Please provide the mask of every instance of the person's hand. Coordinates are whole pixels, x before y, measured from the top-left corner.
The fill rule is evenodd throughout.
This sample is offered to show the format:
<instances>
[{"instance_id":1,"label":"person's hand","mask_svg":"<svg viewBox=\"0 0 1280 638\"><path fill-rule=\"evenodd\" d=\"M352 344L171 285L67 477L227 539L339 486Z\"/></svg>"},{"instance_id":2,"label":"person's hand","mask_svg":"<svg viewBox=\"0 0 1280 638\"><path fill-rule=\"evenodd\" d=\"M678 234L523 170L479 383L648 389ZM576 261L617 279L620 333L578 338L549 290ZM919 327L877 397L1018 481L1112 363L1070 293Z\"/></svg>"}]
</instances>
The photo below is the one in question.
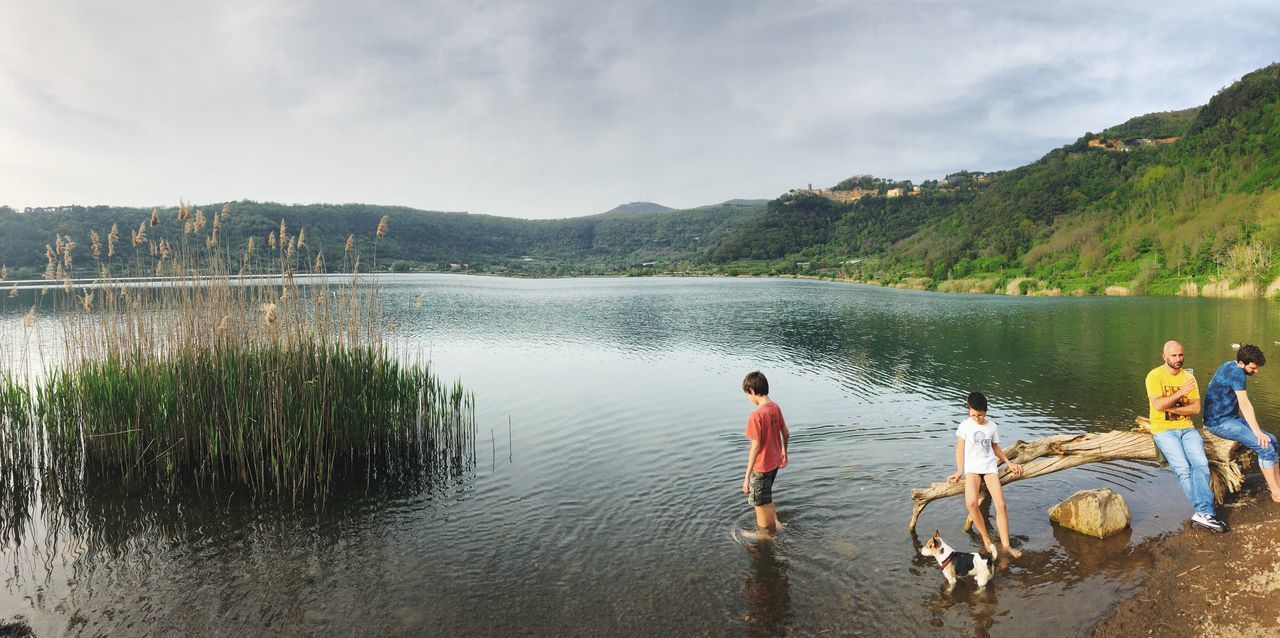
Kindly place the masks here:
<instances>
[{"instance_id":1,"label":"person's hand","mask_svg":"<svg viewBox=\"0 0 1280 638\"><path fill-rule=\"evenodd\" d=\"M1267 433L1256 433L1258 443L1261 448L1265 449L1270 446L1270 437L1265 434Z\"/></svg>"},{"instance_id":2,"label":"person's hand","mask_svg":"<svg viewBox=\"0 0 1280 638\"><path fill-rule=\"evenodd\" d=\"M955 483L959 481L961 477L961 471L957 471L945 477L948 483Z\"/></svg>"},{"instance_id":3,"label":"person's hand","mask_svg":"<svg viewBox=\"0 0 1280 638\"><path fill-rule=\"evenodd\" d=\"M1023 471L1023 467L1016 463L1011 462L1007 462L1007 466L1010 471L1015 475L1020 476Z\"/></svg>"},{"instance_id":4,"label":"person's hand","mask_svg":"<svg viewBox=\"0 0 1280 638\"><path fill-rule=\"evenodd\" d=\"M750 489L749 478L744 478L742 485L742 492L748 494L750 493Z\"/></svg>"},{"instance_id":5,"label":"person's hand","mask_svg":"<svg viewBox=\"0 0 1280 638\"><path fill-rule=\"evenodd\" d=\"M780 468L785 468L788 463L788 456L785 450L782 454Z\"/></svg>"},{"instance_id":6,"label":"person's hand","mask_svg":"<svg viewBox=\"0 0 1280 638\"><path fill-rule=\"evenodd\" d=\"M1184 396L1189 393L1195 388L1197 383L1194 377L1189 377L1187 381L1181 386L1180 391Z\"/></svg>"}]
</instances>

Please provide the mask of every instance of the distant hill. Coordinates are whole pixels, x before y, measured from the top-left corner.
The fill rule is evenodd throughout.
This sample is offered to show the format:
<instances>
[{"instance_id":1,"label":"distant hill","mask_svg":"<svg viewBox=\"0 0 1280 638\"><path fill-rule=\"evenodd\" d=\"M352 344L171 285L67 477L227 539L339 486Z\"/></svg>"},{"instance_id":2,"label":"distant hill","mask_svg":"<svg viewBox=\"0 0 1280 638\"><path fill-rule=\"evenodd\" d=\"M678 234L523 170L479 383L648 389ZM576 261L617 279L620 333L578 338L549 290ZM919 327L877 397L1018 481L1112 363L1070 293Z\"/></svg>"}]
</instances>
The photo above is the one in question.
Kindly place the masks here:
<instances>
[{"instance_id":1,"label":"distant hill","mask_svg":"<svg viewBox=\"0 0 1280 638\"><path fill-rule=\"evenodd\" d=\"M675 209L651 202L645 202L641 201L622 204L602 214L611 215L617 216L628 215L640 215L667 212Z\"/></svg>"},{"instance_id":2,"label":"distant hill","mask_svg":"<svg viewBox=\"0 0 1280 638\"><path fill-rule=\"evenodd\" d=\"M1016 280L1018 292L1163 294L1263 290L1280 276L1280 65L1275 64L1248 74L1221 91L1202 107L1140 116L1050 152L1032 164L995 174L968 173L976 177L968 187L935 189L926 181L918 197L866 197L850 204L811 195L787 196L770 203L765 214L728 236L708 254L729 270L842 276L925 288L1002 291ZM843 186L886 181L861 175Z\"/></svg>"},{"instance_id":3,"label":"distant hill","mask_svg":"<svg viewBox=\"0 0 1280 638\"><path fill-rule=\"evenodd\" d=\"M530 220L454 212L425 211L402 207L344 204L287 205L265 202L243 201L197 206L208 217L226 208L229 214L220 231L220 245L236 256L244 251L251 236L261 248L283 219L291 235L306 227L310 251L341 257L348 234L354 236L357 249L366 255L362 267L401 270L448 270L464 263L469 270L514 274L549 275L621 273L639 265L686 269L726 235L763 212L765 203L723 204L687 210L661 210L550 220ZM150 220L151 209L98 206L70 206L17 211L0 206L0 263L8 266L18 278L38 276L45 266L45 245L54 243L55 233L68 237L78 245L73 251L74 275L91 277L96 269L91 258L91 231L104 238L116 223L123 237L118 256L110 263L114 271L146 271L150 258L145 245L140 248L140 262L129 244L130 232ZM146 228L150 242L191 243L173 207L159 209L160 225ZM377 246L377 264L372 263L375 228L383 215L390 216L390 232Z\"/></svg>"},{"instance_id":4,"label":"distant hill","mask_svg":"<svg viewBox=\"0 0 1280 638\"><path fill-rule=\"evenodd\" d=\"M947 176L945 180L931 180L921 184L918 191L912 192L913 183L864 175L848 178L830 190L830 197L815 191L796 191L769 203L764 213L728 236L708 253L709 260L720 263L742 260L778 259L788 255L807 261L822 260L832 251L849 255L865 255L882 253L929 222L947 216L960 204L969 202L993 180L986 173L962 171ZM839 193L857 188L877 190L890 185L912 193L891 197L885 195L864 197L855 202L840 201Z\"/></svg>"}]
</instances>

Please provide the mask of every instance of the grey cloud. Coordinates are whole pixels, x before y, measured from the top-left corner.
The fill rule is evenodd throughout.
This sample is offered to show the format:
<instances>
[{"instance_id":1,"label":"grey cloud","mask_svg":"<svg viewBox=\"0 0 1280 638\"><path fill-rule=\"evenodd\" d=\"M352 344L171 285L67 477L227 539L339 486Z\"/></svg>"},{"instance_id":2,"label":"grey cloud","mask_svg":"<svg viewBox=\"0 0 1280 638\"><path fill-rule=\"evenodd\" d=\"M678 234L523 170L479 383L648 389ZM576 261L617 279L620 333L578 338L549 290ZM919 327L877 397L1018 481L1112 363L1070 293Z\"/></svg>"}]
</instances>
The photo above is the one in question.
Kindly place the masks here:
<instances>
[{"instance_id":1,"label":"grey cloud","mask_svg":"<svg viewBox=\"0 0 1280 638\"><path fill-rule=\"evenodd\" d=\"M643 197L683 207L738 197L770 197L806 181L821 183L864 172L918 180L960 169L1008 168L1035 159L1054 146L1144 112L1194 106L1237 77L1280 57L1272 26L1280 22L1280 8L1261 1L1207 6L1198 3L852 2L787 3L758 0L699 2L340 2L231 0L227 2L90 4L62 2L0 5L0 138L29 160L0 185L0 201L20 206L65 203L153 204L182 197L207 201L245 197L286 201L360 201L527 216L585 214Z\"/></svg>"}]
</instances>

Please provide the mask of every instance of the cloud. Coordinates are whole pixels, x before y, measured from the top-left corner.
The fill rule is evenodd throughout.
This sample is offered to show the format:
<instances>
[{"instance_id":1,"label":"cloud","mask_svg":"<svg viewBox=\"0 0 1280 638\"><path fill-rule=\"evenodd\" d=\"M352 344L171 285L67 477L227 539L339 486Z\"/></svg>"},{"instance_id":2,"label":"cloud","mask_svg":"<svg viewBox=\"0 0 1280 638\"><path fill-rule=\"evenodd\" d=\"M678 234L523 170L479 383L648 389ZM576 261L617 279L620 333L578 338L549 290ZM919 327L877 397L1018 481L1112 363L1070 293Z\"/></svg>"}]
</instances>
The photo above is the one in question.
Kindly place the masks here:
<instances>
[{"instance_id":1,"label":"cloud","mask_svg":"<svg viewBox=\"0 0 1280 638\"><path fill-rule=\"evenodd\" d=\"M1280 9L1262 1L1210 6L1193 3L1069 3L820 2L799 4L748 0L689 3L659 2L310 2L91 3L54 1L0 6L0 143L9 152L0 159L0 201L16 206L91 203L144 205L246 198L291 202L356 201L534 217L582 215L640 198L685 207L737 197L770 197L802 183L829 184L857 172L921 180L961 169L1002 169L1032 161L1055 146L1142 113L1197 105L1242 74L1276 60L1280 45L1266 26L1280 23Z\"/></svg>"}]
</instances>

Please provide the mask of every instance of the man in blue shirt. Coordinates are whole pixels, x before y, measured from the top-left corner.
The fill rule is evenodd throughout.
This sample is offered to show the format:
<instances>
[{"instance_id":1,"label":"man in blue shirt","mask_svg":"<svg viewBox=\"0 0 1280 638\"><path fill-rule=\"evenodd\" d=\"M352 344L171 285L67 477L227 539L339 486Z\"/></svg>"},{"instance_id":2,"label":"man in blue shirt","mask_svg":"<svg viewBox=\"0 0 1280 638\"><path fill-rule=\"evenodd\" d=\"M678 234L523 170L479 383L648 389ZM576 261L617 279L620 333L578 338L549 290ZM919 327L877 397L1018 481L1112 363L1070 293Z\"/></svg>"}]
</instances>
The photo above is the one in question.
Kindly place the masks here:
<instances>
[{"instance_id":1,"label":"man in blue shirt","mask_svg":"<svg viewBox=\"0 0 1280 638\"><path fill-rule=\"evenodd\" d=\"M1257 346L1245 344L1240 346L1236 354L1236 360L1223 363L1216 371L1204 395L1203 402L1204 423L1210 432L1217 436L1239 442L1257 453L1261 471L1269 487L1273 501L1280 502L1280 468L1277 464L1277 437L1262 430L1257 420L1255 411L1247 395L1246 386L1247 377L1255 374L1265 363L1265 357Z\"/></svg>"}]
</instances>

